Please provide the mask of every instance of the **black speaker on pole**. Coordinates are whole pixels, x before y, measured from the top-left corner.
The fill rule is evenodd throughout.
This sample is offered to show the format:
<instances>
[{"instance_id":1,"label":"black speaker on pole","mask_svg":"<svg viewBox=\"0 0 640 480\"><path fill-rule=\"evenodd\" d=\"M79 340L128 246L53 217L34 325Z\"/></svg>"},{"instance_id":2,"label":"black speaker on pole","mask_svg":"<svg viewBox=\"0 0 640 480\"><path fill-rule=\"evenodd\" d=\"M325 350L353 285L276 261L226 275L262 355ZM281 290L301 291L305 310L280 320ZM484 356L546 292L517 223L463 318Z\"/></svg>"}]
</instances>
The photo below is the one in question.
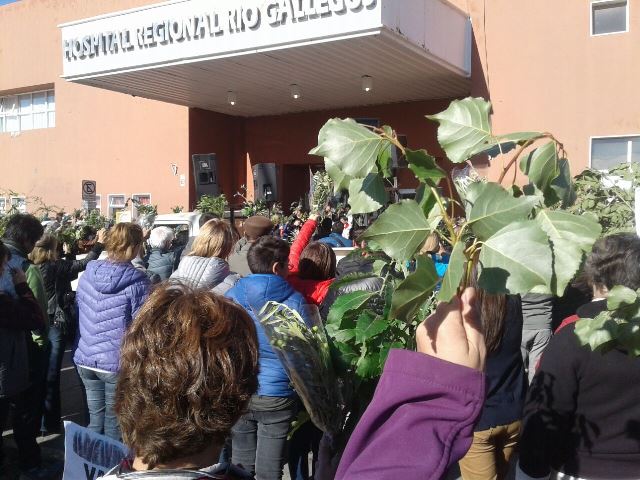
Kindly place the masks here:
<instances>
[{"instance_id":1,"label":"black speaker on pole","mask_svg":"<svg viewBox=\"0 0 640 480\"><path fill-rule=\"evenodd\" d=\"M261 163L253 166L254 197L256 201L259 200L263 200L269 202L274 202L279 201L277 179L277 167L275 163Z\"/></svg>"},{"instance_id":2,"label":"black speaker on pole","mask_svg":"<svg viewBox=\"0 0 640 480\"><path fill-rule=\"evenodd\" d=\"M210 154L192 154L192 160L193 172L195 184L196 199L200 199L203 195L219 196L220 192L217 173L217 167L216 154L212 153Z\"/></svg>"}]
</instances>

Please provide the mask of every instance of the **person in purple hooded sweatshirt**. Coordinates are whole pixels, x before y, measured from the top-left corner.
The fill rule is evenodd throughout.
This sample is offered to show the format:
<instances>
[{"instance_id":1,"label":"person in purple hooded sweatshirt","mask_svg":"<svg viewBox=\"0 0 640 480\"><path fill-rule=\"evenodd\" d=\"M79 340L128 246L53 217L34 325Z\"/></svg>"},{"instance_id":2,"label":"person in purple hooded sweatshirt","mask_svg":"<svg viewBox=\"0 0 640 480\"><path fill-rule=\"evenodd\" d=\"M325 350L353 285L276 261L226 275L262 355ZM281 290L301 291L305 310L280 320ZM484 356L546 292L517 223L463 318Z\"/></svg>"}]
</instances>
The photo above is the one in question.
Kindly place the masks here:
<instances>
[{"instance_id":1,"label":"person in purple hooded sweatshirt","mask_svg":"<svg viewBox=\"0 0 640 480\"><path fill-rule=\"evenodd\" d=\"M392 350L387 361L373 399L349 440L334 480L367 480L438 479L444 476L450 466L461 458L471 446L474 425L483 407L485 391L484 365L486 350L475 306L475 289L467 288L461 297L439 305L436 311L419 327L416 335L418 351ZM325 470L320 472L319 479L332 478Z\"/></svg>"},{"instance_id":2,"label":"person in purple hooded sweatshirt","mask_svg":"<svg viewBox=\"0 0 640 480\"><path fill-rule=\"evenodd\" d=\"M144 238L141 227L132 223L118 223L108 234L105 245L108 255L107 260L97 260L89 262L86 270L79 282L76 297L78 309L79 336L74 354L74 362L78 368L78 372L84 386L89 414L89 429L118 440L121 436L114 408L115 402L115 391L119 368L120 347L125 333L147 297L151 283L145 272L135 268L131 262L139 254Z\"/></svg>"}]
</instances>

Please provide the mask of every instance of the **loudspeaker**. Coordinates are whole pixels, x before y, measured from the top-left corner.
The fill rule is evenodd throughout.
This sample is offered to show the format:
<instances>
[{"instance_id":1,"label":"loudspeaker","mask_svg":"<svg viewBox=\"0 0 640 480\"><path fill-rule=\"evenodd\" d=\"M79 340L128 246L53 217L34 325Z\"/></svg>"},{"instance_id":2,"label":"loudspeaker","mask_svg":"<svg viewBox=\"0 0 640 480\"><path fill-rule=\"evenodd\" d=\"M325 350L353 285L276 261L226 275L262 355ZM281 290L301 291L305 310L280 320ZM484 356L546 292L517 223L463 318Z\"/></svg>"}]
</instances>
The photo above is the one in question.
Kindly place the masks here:
<instances>
[{"instance_id":1,"label":"loudspeaker","mask_svg":"<svg viewBox=\"0 0 640 480\"><path fill-rule=\"evenodd\" d=\"M212 154L192 154L192 160L193 172L195 183L196 199L200 199L203 195L219 196L220 192L217 174L217 169L216 154L210 153Z\"/></svg>"},{"instance_id":2,"label":"loudspeaker","mask_svg":"<svg viewBox=\"0 0 640 480\"><path fill-rule=\"evenodd\" d=\"M253 166L254 197L255 201L260 200L264 200L270 202L274 202L279 201L277 181L277 167L275 163L261 163Z\"/></svg>"}]
</instances>

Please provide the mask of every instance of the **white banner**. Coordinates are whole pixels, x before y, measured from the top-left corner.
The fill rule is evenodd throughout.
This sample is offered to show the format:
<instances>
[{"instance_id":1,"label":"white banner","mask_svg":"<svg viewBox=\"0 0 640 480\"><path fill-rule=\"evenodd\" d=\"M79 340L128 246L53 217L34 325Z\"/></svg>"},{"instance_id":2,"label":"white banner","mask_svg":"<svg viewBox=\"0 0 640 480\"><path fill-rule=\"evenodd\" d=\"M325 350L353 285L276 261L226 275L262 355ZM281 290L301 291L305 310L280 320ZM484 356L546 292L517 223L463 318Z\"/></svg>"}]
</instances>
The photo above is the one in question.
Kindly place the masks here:
<instances>
[{"instance_id":1,"label":"white banner","mask_svg":"<svg viewBox=\"0 0 640 480\"><path fill-rule=\"evenodd\" d=\"M125 445L108 437L91 431L72 422L65 421L65 462L63 480L95 480L119 463L128 455L128 450Z\"/></svg>"}]
</instances>

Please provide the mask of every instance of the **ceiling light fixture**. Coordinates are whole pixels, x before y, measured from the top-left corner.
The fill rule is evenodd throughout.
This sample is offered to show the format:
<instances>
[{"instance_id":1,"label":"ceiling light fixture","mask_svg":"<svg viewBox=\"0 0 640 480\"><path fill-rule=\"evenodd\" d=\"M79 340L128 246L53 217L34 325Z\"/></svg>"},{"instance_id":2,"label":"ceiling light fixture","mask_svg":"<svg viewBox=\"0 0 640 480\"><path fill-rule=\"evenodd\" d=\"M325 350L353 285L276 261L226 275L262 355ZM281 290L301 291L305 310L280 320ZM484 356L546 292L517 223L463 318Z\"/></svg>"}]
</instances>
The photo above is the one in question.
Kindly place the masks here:
<instances>
[{"instance_id":1,"label":"ceiling light fixture","mask_svg":"<svg viewBox=\"0 0 640 480\"><path fill-rule=\"evenodd\" d=\"M237 102L237 94L233 91L228 91L227 96L227 101L231 106L235 106L235 105Z\"/></svg>"},{"instance_id":2,"label":"ceiling light fixture","mask_svg":"<svg viewBox=\"0 0 640 480\"><path fill-rule=\"evenodd\" d=\"M373 87L373 78L370 76L366 75L362 77L362 88L364 92L368 93L372 91Z\"/></svg>"},{"instance_id":3,"label":"ceiling light fixture","mask_svg":"<svg viewBox=\"0 0 640 480\"><path fill-rule=\"evenodd\" d=\"M300 87L296 84L292 84L291 86L290 84L290 89L292 98L296 100L300 99L302 97L302 93Z\"/></svg>"}]
</instances>

